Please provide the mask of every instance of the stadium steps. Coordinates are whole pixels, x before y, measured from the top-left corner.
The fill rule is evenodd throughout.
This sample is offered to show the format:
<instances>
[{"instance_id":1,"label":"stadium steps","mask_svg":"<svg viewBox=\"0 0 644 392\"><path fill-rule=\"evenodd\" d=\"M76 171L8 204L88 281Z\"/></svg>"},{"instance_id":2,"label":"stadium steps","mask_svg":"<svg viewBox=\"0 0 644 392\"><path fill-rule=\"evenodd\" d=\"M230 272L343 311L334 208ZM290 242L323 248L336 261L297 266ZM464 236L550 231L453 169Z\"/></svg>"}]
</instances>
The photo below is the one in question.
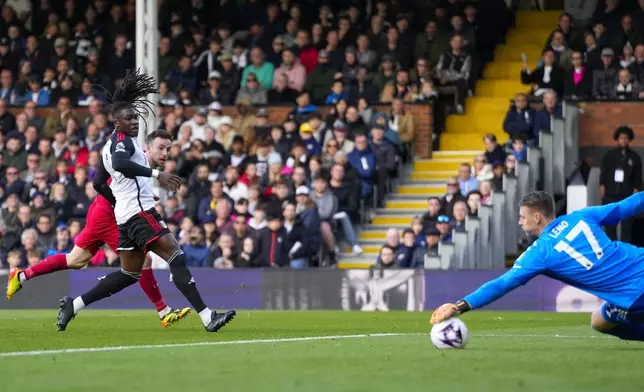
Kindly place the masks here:
<instances>
[{"instance_id":1,"label":"stadium steps","mask_svg":"<svg viewBox=\"0 0 644 392\"><path fill-rule=\"evenodd\" d=\"M435 151L432 159L418 160L411 166L411 171L406 177L402 179L396 190L388 196L384 208L377 209L369 224L363 227L358 235L360 244L364 252L361 256L350 255L351 249L345 248L345 254L340 257L338 267L343 268L367 268L375 262L380 248L384 244L387 230L392 227L401 230L410 227L412 219L417 216L421 216L426 210L428 196L442 196L445 192L445 185L449 176L455 175L460 164L464 162L472 162L476 154L480 152L475 150L461 150L457 151Z\"/></svg>"},{"instance_id":2,"label":"stadium steps","mask_svg":"<svg viewBox=\"0 0 644 392\"><path fill-rule=\"evenodd\" d=\"M477 83L475 95L466 100L465 115L448 117L445 131L441 136L440 151L435 152L432 159L415 161L409 174L392 194L388 195L385 208L376 210L370 225L365 226L359 234L359 242L365 253L359 256L346 254L340 257L338 268L367 268L375 262L380 247L384 244L387 230L392 227L402 229L409 227L413 217L424 214L427 204L427 198L432 195L441 196L445 191L445 184L449 176L456 175L459 165L464 162L472 162L475 155L483 150L482 136L487 133L494 133L503 142L506 136L502 129L502 123L510 101L516 93L528 91L528 87L521 84L520 80L521 62L521 53L525 53L530 64L535 64L539 59L547 38L556 25L560 12L518 12L516 27L509 32L505 44L497 47L495 53L495 61L487 65L483 73L484 78Z\"/></svg>"},{"instance_id":3,"label":"stadium steps","mask_svg":"<svg viewBox=\"0 0 644 392\"><path fill-rule=\"evenodd\" d=\"M503 120L511 99L519 92L526 92L530 89L520 82L520 73L522 66L521 54L525 53L530 64L535 65L541 58L541 52L550 33L556 26L560 12L556 11L550 12L527 11L517 13L516 27L510 30L503 45L498 45L495 51L495 60L486 66L483 73L483 79L477 82L474 96L466 100L465 115L452 115L448 117L445 130L441 136L440 148L444 151L451 151L479 149L483 148L482 136L488 133L495 134L502 143L507 137L502 128Z\"/></svg>"}]
</instances>

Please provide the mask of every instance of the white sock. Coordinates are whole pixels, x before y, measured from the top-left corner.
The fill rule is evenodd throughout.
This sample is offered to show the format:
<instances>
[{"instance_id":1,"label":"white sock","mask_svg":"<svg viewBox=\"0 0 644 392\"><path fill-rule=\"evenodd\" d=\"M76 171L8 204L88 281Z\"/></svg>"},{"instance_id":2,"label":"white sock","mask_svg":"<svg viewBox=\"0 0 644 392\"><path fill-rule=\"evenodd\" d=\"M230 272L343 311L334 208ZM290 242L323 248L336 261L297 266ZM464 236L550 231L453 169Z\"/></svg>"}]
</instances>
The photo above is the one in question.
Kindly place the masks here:
<instances>
[{"instance_id":1,"label":"white sock","mask_svg":"<svg viewBox=\"0 0 644 392\"><path fill-rule=\"evenodd\" d=\"M208 326L208 325L212 320L212 316L213 312L208 308L205 309L198 313L200 317L204 326Z\"/></svg>"},{"instance_id":2,"label":"white sock","mask_svg":"<svg viewBox=\"0 0 644 392\"><path fill-rule=\"evenodd\" d=\"M76 297L73 301L74 314L77 314L81 309L85 308L86 305L85 304L81 297L79 296L80 297Z\"/></svg>"},{"instance_id":3,"label":"white sock","mask_svg":"<svg viewBox=\"0 0 644 392\"><path fill-rule=\"evenodd\" d=\"M26 278L24 272L20 272L18 275L20 283L23 284L28 280Z\"/></svg>"},{"instance_id":4,"label":"white sock","mask_svg":"<svg viewBox=\"0 0 644 392\"><path fill-rule=\"evenodd\" d=\"M171 308L168 306L167 305L164 309L158 312L159 313L159 317L162 318L166 315L171 312Z\"/></svg>"}]
</instances>

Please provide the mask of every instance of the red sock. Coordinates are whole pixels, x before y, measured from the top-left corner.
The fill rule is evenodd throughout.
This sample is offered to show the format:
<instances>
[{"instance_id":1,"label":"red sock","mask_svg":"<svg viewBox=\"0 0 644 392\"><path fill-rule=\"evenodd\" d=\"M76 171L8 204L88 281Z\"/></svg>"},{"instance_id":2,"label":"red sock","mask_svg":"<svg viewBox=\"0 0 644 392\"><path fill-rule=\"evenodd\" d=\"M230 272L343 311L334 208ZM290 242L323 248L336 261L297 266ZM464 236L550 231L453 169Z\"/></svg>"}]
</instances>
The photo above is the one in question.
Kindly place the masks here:
<instances>
[{"instance_id":1,"label":"red sock","mask_svg":"<svg viewBox=\"0 0 644 392\"><path fill-rule=\"evenodd\" d=\"M24 276L26 280L32 279L34 277L51 273L57 271L62 270L66 270L67 268L66 254L57 254L48 257L42 261L24 270Z\"/></svg>"},{"instance_id":2,"label":"red sock","mask_svg":"<svg viewBox=\"0 0 644 392\"><path fill-rule=\"evenodd\" d=\"M152 269L143 269L140 278L139 283L142 289L146 294L150 300L154 305L158 311L165 309L167 305L164 300L159 288L157 281L153 273Z\"/></svg>"}]
</instances>

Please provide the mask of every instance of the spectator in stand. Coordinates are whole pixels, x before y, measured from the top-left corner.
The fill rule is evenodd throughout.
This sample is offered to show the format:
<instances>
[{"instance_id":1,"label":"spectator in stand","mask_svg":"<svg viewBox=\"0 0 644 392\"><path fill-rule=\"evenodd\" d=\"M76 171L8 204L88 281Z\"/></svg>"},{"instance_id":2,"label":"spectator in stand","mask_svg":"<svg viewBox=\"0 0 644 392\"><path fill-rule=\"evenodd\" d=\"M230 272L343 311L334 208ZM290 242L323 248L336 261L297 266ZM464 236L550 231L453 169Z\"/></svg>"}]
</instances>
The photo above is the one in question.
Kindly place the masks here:
<instances>
[{"instance_id":1,"label":"spectator in stand","mask_svg":"<svg viewBox=\"0 0 644 392\"><path fill-rule=\"evenodd\" d=\"M439 58L446 50L444 42L440 37L439 29L435 20L429 20L425 26L425 31L417 36L416 40L414 53L416 58L423 58L428 60L432 64L437 64Z\"/></svg>"},{"instance_id":2,"label":"spectator in stand","mask_svg":"<svg viewBox=\"0 0 644 392\"><path fill-rule=\"evenodd\" d=\"M46 256L47 257L57 254L66 254L70 252L74 244L70 241L70 237L67 225L61 223L56 230L56 241L53 247L47 249Z\"/></svg>"},{"instance_id":3,"label":"spectator in stand","mask_svg":"<svg viewBox=\"0 0 644 392\"><path fill-rule=\"evenodd\" d=\"M543 94L543 108L536 113L533 131L534 138L538 141L539 139L539 132L544 131L551 131L551 120L553 116L560 117L562 116L562 107L558 104L557 95L554 91L550 91Z\"/></svg>"},{"instance_id":4,"label":"spectator in stand","mask_svg":"<svg viewBox=\"0 0 644 392\"><path fill-rule=\"evenodd\" d=\"M570 98L576 100L582 100L590 97L592 92L592 71L584 64L582 52L577 51L573 52L571 57L572 63L572 68L566 71L564 78L564 98Z\"/></svg>"},{"instance_id":5,"label":"spectator in stand","mask_svg":"<svg viewBox=\"0 0 644 392\"><path fill-rule=\"evenodd\" d=\"M454 204L453 213L453 219L451 222L451 227L453 231L459 232L463 232L466 230L465 225L465 221L468 214L468 207L466 201L459 201Z\"/></svg>"},{"instance_id":6,"label":"spectator in stand","mask_svg":"<svg viewBox=\"0 0 644 392\"><path fill-rule=\"evenodd\" d=\"M241 81L241 87L247 86L247 79L250 74L254 74L259 82L259 86L266 90L270 90L272 87L275 68L271 63L265 62L264 53L261 47L255 47L251 49L250 58L251 63L243 70Z\"/></svg>"},{"instance_id":7,"label":"spectator in stand","mask_svg":"<svg viewBox=\"0 0 644 392\"><path fill-rule=\"evenodd\" d=\"M316 47L311 44L309 32L301 29L297 32L296 39L296 45L292 48L299 59L300 63L305 67L306 73L313 71L317 65L318 61L318 51Z\"/></svg>"},{"instance_id":8,"label":"spectator in stand","mask_svg":"<svg viewBox=\"0 0 644 392\"><path fill-rule=\"evenodd\" d=\"M241 74L239 70L233 62L232 55L228 53L224 53L219 56L219 61L222 67L220 71L221 74L219 94L221 103L227 105L232 105L236 96L237 92L240 87Z\"/></svg>"},{"instance_id":9,"label":"spectator in stand","mask_svg":"<svg viewBox=\"0 0 644 392\"><path fill-rule=\"evenodd\" d=\"M630 64L629 69L634 80L638 81L640 84L644 84L644 44L639 44L635 47L634 54L634 61Z\"/></svg>"},{"instance_id":10,"label":"spectator in stand","mask_svg":"<svg viewBox=\"0 0 644 392\"><path fill-rule=\"evenodd\" d=\"M446 215L442 215L438 217L436 225L436 229L440 232L441 236L440 237L440 241L444 243L452 243L452 230L450 225L451 219Z\"/></svg>"},{"instance_id":11,"label":"spectator in stand","mask_svg":"<svg viewBox=\"0 0 644 392\"><path fill-rule=\"evenodd\" d=\"M621 68L628 68L631 64L635 62L635 56L634 58L633 48L630 43L627 42L623 48L622 52L622 56L619 59L619 64Z\"/></svg>"},{"instance_id":12,"label":"spectator in stand","mask_svg":"<svg viewBox=\"0 0 644 392\"><path fill-rule=\"evenodd\" d=\"M512 140L512 144L510 152L511 155L515 156L517 160L523 162L527 162L527 150L526 142L525 138L519 135L520 136L515 136Z\"/></svg>"},{"instance_id":13,"label":"spectator in stand","mask_svg":"<svg viewBox=\"0 0 644 392\"><path fill-rule=\"evenodd\" d=\"M361 183L361 191L360 193L362 198L368 198L373 194L374 178L376 167L376 157L375 155L369 146L367 137L363 134L358 134L355 138L355 146L354 151L349 154L347 158L352 167L358 172Z\"/></svg>"},{"instance_id":14,"label":"spectator in stand","mask_svg":"<svg viewBox=\"0 0 644 392\"><path fill-rule=\"evenodd\" d=\"M484 136L483 141L486 149L485 155L487 162L492 164L504 162L506 154L502 146L498 142L494 134L488 134Z\"/></svg>"},{"instance_id":15,"label":"spectator in stand","mask_svg":"<svg viewBox=\"0 0 644 392\"><path fill-rule=\"evenodd\" d=\"M329 86L333 83L336 72L329 61L329 53L325 50L321 50L318 55L318 65L307 75L304 90L311 93L311 99L313 103L318 104L323 103L328 93Z\"/></svg>"},{"instance_id":16,"label":"spectator in stand","mask_svg":"<svg viewBox=\"0 0 644 392\"><path fill-rule=\"evenodd\" d=\"M384 269L388 269L393 268L393 269L398 268L398 266L395 261L395 250L387 245L381 247L376 263L376 267L377 266Z\"/></svg>"},{"instance_id":17,"label":"spectator in stand","mask_svg":"<svg viewBox=\"0 0 644 392\"><path fill-rule=\"evenodd\" d=\"M371 132L372 140L370 146L376 158L376 183L378 187L378 200L384 204L384 198L386 191L387 180L396 176L397 162L396 149L389 141L384 138L384 129L380 126L377 125L372 128Z\"/></svg>"},{"instance_id":18,"label":"spectator in stand","mask_svg":"<svg viewBox=\"0 0 644 392\"><path fill-rule=\"evenodd\" d=\"M262 86L259 82L258 77L252 73L248 73L246 76L246 84L238 91L236 101L238 103L243 100L249 100L251 105L265 105L268 103L267 92Z\"/></svg>"},{"instance_id":19,"label":"spectator in stand","mask_svg":"<svg viewBox=\"0 0 644 392\"><path fill-rule=\"evenodd\" d=\"M522 83L531 86L531 93L536 96L541 96L548 90L553 90L560 95L563 93L564 70L557 65L553 49L544 49L542 56L542 64L535 69L531 71L528 65L527 59L523 57L523 68L521 72L521 79Z\"/></svg>"},{"instance_id":20,"label":"spectator in stand","mask_svg":"<svg viewBox=\"0 0 644 392\"><path fill-rule=\"evenodd\" d=\"M607 152L602 159L600 181L600 193L603 205L620 201L633 194L639 192L642 188L642 162L638 153L631 149L630 145L634 138L634 132L630 127L624 126L620 126L614 133L614 139L617 145L615 148ZM628 242L632 239L633 235L632 231L633 223L632 219L621 220L621 241ZM613 225L607 225L605 229L608 236L613 240L617 240L617 226Z\"/></svg>"},{"instance_id":21,"label":"spectator in stand","mask_svg":"<svg viewBox=\"0 0 644 392\"><path fill-rule=\"evenodd\" d=\"M38 106L48 106L50 103L50 91L42 88L42 80L40 76L34 75L30 75L28 83L29 91L26 92L22 100L34 102Z\"/></svg>"},{"instance_id":22,"label":"spectator in stand","mask_svg":"<svg viewBox=\"0 0 644 392\"><path fill-rule=\"evenodd\" d=\"M573 17L568 13L564 12L559 16L559 20L557 28L552 32L547 42L551 42L553 37L556 32L560 32L563 36L563 40L567 43L570 48L574 50L580 50L583 46L583 37L573 23Z\"/></svg>"},{"instance_id":23,"label":"spectator in stand","mask_svg":"<svg viewBox=\"0 0 644 392\"><path fill-rule=\"evenodd\" d=\"M614 63L614 51L610 48L604 48L601 52L601 68L593 70L592 94L595 99L604 99L610 97L617 82L618 75L618 70Z\"/></svg>"},{"instance_id":24,"label":"spectator in stand","mask_svg":"<svg viewBox=\"0 0 644 392\"><path fill-rule=\"evenodd\" d=\"M188 242L180 246L186 257L186 265L192 267L205 267L208 259L208 248L205 241L204 234L200 226L193 226L188 233Z\"/></svg>"},{"instance_id":25,"label":"spectator in stand","mask_svg":"<svg viewBox=\"0 0 644 392\"><path fill-rule=\"evenodd\" d=\"M471 165L467 163L463 163L460 167L458 173L459 173L458 178L460 190L463 196L468 195L472 191L477 190L479 186L479 182L476 178L472 177L472 169Z\"/></svg>"},{"instance_id":26,"label":"spectator in stand","mask_svg":"<svg viewBox=\"0 0 644 392\"><path fill-rule=\"evenodd\" d=\"M412 102L414 94L414 90L412 90L412 86L409 79L409 73L405 70L398 70L396 73L395 80L385 84L380 95L380 102L385 103L389 103L396 99L401 99L406 102Z\"/></svg>"},{"instance_id":27,"label":"spectator in stand","mask_svg":"<svg viewBox=\"0 0 644 392\"><path fill-rule=\"evenodd\" d=\"M424 264L425 256L438 256L438 250L441 234L439 230L435 228L431 228L424 232L424 240L422 245L417 246L412 257L412 262L413 268L424 268Z\"/></svg>"},{"instance_id":28,"label":"spectator in stand","mask_svg":"<svg viewBox=\"0 0 644 392\"><path fill-rule=\"evenodd\" d=\"M310 123L306 122L301 125L299 129L299 133L300 137L306 148L306 155L309 157L318 157L322 154L322 149L320 145L313 135L314 130Z\"/></svg>"},{"instance_id":29,"label":"spectator in stand","mask_svg":"<svg viewBox=\"0 0 644 392\"><path fill-rule=\"evenodd\" d=\"M269 91L267 95L267 99L270 104L292 105L296 100L298 93L299 92L289 87L289 81L287 73L280 73L275 75L274 82L274 88Z\"/></svg>"},{"instance_id":30,"label":"spectator in stand","mask_svg":"<svg viewBox=\"0 0 644 392\"><path fill-rule=\"evenodd\" d=\"M553 53L555 57L555 62L559 67L565 71L569 70L572 65L571 61L572 51L568 46L563 33L560 31L555 30L551 36L551 40L547 48L552 49Z\"/></svg>"},{"instance_id":31,"label":"spectator in stand","mask_svg":"<svg viewBox=\"0 0 644 392\"><path fill-rule=\"evenodd\" d=\"M301 186L297 188L295 193L297 202L296 211L307 233L309 242L309 258L316 258L316 254L322 250L323 236L321 229L322 224L316 204L309 197L309 188L305 186ZM331 247L328 251L331 263L335 263L335 249Z\"/></svg>"},{"instance_id":32,"label":"spectator in stand","mask_svg":"<svg viewBox=\"0 0 644 392\"><path fill-rule=\"evenodd\" d=\"M628 42L633 46L644 42L644 37L639 29L636 29L633 25L633 20L632 15L626 14L621 17L621 24L618 28L613 30L611 33L613 38L612 47L617 48L623 48Z\"/></svg>"},{"instance_id":33,"label":"spectator in stand","mask_svg":"<svg viewBox=\"0 0 644 392\"><path fill-rule=\"evenodd\" d=\"M480 208L481 204L481 195L479 191L477 190L478 191L473 191L468 194L467 199L467 203L469 210L469 216L473 216L474 217L478 216L478 212Z\"/></svg>"},{"instance_id":34,"label":"spectator in stand","mask_svg":"<svg viewBox=\"0 0 644 392\"><path fill-rule=\"evenodd\" d=\"M332 85L330 91L329 95L325 98L325 104L330 105L334 105L340 100L347 100L348 96L345 90L344 84L342 80L335 80Z\"/></svg>"},{"instance_id":35,"label":"spectator in stand","mask_svg":"<svg viewBox=\"0 0 644 392\"><path fill-rule=\"evenodd\" d=\"M440 201L441 206L441 210L445 215L452 216L454 204L459 201L466 201L465 196L461 193L460 188L459 179L456 177L450 177L447 182L447 188L445 194Z\"/></svg>"},{"instance_id":36,"label":"spectator in stand","mask_svg":"<svg viewBox=\"0 0 644 392\"><path fill-rule=\"evenodd\" d=\"M415 233L410 229L404 229L402 237L402 245L400 246L396 255L396 262L400 268L414 268L417 267L413 265L413 256L417 247L415 241Z\"/></svg>"},{"instance_id":37,"label":"spectator in stand","mask_svg":"<svg viewBox=\"0 0 644 392\"><path fill-rule=\"evenodd\" d=\"M358 68L356 76L356 83L347 87L347 100L352 105L356 105L359 99L364 98L368 104L374 104L378 102L379 98L378 88L371 83L368 67L361 65Z\"/></svg>"},{"instance_id":38,"label":"spectator in stand","mask_svg":"<svg viewBox=\"0 0 644 392\"><path fill-rule=\"evenodd\" d=\"M441 86L452 86L456 87L455 102L457 113L463 113L465 100L468 92L472 67L472 58L468 53L463 51L464 44L462 35L455 34L450 41L450 50L440 56L436 67Z\"/></svg>"},{"instance_id":39,"label":"spectator in stand","mask_svg":"<svg viewBox=\"0 0 644 392\"><path fill-rule=\"evenodd\" d=\"M643 87L638 81L634 81L631 76L629 70L625 68L620 70L618 74L618 79L617 83L614 87L610 97L614 99L618 99L627 100L644 98L644 94Z\"/></svg>"},{"instance_id":40,"label":"spectator in stand","mask_svg":"<svg viewBox=\"0 0 644 392\"><path fill-rule=\"evenodd\" d=\"M281 74L285 74L288 78L288 87L300 92L304 86L307 71L295 54L293 50L289 48L287 48L282 51L282 61L279 68L275 69L272 84L272 88L277 86L276 78Z\"/></svg>"},{"instance_id":41,"label":"spectator in stand","mask_svg":"<svg viewBox=\"0 0 644 392\"><path fill-rule=\"evenodd\" d=\"M23 147L22 143L22 139L21 135L17 132L9 133L4 151L0 152L4 160L4 164L8 167L14 167L21 171L27 169L27 154Z\"/></svg>"},{"instance_id":42,"label":"spectator in stand","mask_svg":"<svg viewBox=\"0 0 644 392\"><path fill-rule=\"evenodd\" d=\"M535 112L528 104L528 100L526 94L520 93L515 96L514 102L506 114L503 125L503 129L508 135L510 139L517 135L523 135L529 138L533 138L533 129L535 116Z\"/></svg>"},{"instance_id":43,"label":"spectator in stand","mask_svg":"<svg viewBox=\"0 0 644 392\"><path fill-rule=\"evenodd\" d=\"M442 206L441 201L438 197L433 196L428 198L428 208L421 218L421 222L423 227L423 231L425 232L431 228L434 228L438 217L441 213Z\"/></svg>"},{"instance_id":44,"label":"spectator in stand","mask_svg":"<svg viewBox=\"0 0 644 392\"><path fill-rule=\"evenodd\" d=\"M308 256L310 252L308 241L308 236L302 224L297 218L296 209L296 205L291 202L287 202L282 209L284 220L283 225L286 231L286 246L288 250L288 255L289 263L291 268L305 268L308 263Z\"/></svg>"},{"instance_id":45,"label":"spectator in stand","mask_svg":"<svg viewBox=\"0 0 644 392\"><path fill-rule=\"evenodd\" d=\"M295 122L299 124L306 122L311 114L317 111L317 107L311 103L310 94L306 91L302 91L298 96L296 100L297 105L293 112L290 113L294 116Z\"/></svg>"}]
</instances>

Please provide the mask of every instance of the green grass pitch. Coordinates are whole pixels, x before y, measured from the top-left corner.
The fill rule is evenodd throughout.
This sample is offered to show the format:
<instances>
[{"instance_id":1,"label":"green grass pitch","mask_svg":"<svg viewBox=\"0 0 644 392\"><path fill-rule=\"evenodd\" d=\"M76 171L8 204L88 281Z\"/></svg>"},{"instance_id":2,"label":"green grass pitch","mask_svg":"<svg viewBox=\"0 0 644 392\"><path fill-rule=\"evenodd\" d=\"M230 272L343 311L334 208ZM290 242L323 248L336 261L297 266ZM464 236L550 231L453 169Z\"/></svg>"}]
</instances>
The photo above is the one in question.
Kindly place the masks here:
<instances>
[{"instance_id":1,"label":"green grass pitch","mask_svg":"<svg viewBox=\"0 0 644 392\"><path fill-rule=\"evenodd\" d=\"M540 391L644 391L644 343L629 342L598 335L589 329L589 314L473 312L462 318L469 328L471 341L465 350L438 351L431 346L427 313L294 312L242 311L224 330L213 334L205 333L195 313L172 328L162 329L154 311L90 311L82 312L63 334L54 330L55 311L0 311L0 391L14 392L49 391L81 392L134 391L278 391L283 392L336 391ZM80 348L142 346L148 348L103 351L47 352L42 351ZM393 336L361 336L348 338L296 340L307 337L382 334L400 334ZM27 351L41 351L36 355L7 355ZM207 342L203 345L185 345Z\"/></svg>"}]
</instances>

